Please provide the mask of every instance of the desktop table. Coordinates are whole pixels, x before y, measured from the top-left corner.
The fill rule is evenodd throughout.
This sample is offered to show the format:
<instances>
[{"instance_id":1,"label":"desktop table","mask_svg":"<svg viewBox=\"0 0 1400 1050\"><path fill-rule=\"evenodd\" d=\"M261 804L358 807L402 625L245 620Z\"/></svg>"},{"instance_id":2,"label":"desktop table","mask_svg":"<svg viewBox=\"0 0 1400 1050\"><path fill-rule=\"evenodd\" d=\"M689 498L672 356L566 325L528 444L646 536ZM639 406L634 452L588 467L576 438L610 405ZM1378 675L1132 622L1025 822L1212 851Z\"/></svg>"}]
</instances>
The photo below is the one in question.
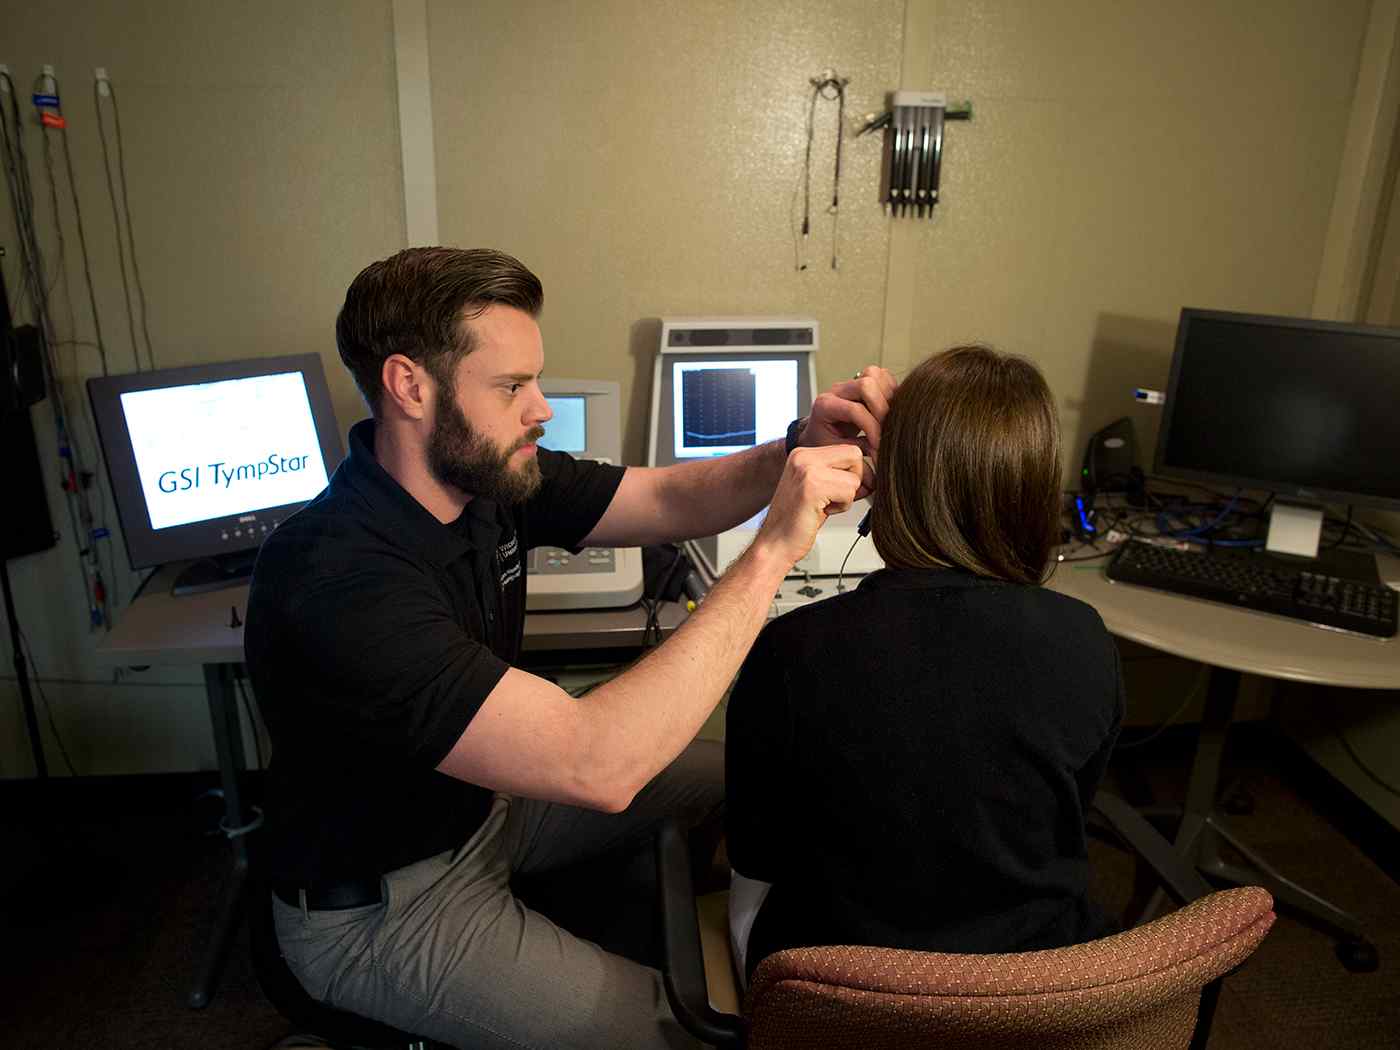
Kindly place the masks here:
<instances>
[{"instance_id":1,"label":"desktop table","mask_svg":"<svg viewBox=\"0 0 1400 1050\"><path fill-rule=\"evenodd\" d=\"M1386 642L1325 630L1287 619L1110 581L1103 573L1104 562L1060 563L1048 586L1096 607L1110 632L1148 647L1205 664L1210 668L1204 714L1175 846L1207 875L1234 884L1263 885L1275 898L1342 934L1338 955L1349 969L1366 970L1375 968L1377 954L1357 918L1311 891L1291 881L1244 844L1215 805L1227 732L1234 714L1242 673L1313 684L1370 689L1400 689L1400 638ZM1400 559L1383 555L1377 560L1382 580L1392 586L1400 585ZM1220 843L1227 843L1247 861L1247 866L1230 864L1220 857Z\"/></svg>"},{"instance_id":2,"label":"desktop table","mask_svg":"<svg viewBox=\"0 0 1400 1050\"><path fill-rule=\"evenodd\" d=\"M239 916L243 889L248 876L249 858L244 836L261 822L261 815L243 806L238 776L246 767L234 680L244 659L242 620L247 608L247 585L176 597L169 592L180 565L162 567L150 580L143 594L126 609L96 651L97 659L112 666L202 665L226 813L221 823L231 845L232 867L222 889L211 930L188 1002L195 1009L211 1001ZM526 614L524 647L526 659L550 652L617 652L637 649L641 645L647 614L639 606L623 610ZM683 606L665 602L659 616L662 633L670 633L685 616Z\"/></svg>"}]
</instances>

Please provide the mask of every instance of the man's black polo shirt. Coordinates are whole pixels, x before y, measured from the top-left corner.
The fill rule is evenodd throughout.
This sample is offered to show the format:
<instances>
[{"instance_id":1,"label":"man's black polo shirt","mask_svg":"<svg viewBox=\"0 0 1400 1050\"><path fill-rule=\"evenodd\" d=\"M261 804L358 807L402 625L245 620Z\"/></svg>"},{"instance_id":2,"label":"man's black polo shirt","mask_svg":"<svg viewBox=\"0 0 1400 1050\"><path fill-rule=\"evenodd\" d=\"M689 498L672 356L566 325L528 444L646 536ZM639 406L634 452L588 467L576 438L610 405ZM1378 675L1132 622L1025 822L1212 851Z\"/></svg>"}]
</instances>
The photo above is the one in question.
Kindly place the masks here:
<instances>
[{"instance_id":1,"label":"man's black polo shirt","mask_svg":"<svg viewBox=\"0 0 1400 1050\"><path fill-rule=\"evenodd\" d=\"M443 525L396 483L373 457L373 421L351 428L349 453L324 492L270 535L257 557L244 631L247 666L273 742L266 836L270 878L309 886L382 873L461 845L486 817L492 792L434 771L520 651L524 620L523 551L542 545L575 548L602 518L624 471L540 448L538 458L544 482L533 499L509 509L478 497L451 525Z\"/></svg>"}]
</instances>

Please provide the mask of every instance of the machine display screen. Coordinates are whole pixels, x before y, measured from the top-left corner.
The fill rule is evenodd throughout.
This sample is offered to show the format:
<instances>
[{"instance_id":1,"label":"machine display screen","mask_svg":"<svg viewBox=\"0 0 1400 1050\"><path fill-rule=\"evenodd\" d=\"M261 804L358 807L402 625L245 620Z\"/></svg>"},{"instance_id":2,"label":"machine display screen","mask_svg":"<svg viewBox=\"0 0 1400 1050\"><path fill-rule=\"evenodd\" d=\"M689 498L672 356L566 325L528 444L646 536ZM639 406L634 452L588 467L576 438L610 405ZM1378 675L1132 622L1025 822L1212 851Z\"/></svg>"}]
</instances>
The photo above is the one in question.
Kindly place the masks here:
<instances>
[{"instance_id":1,"label":"machine display screen","mask_svg":"<svg viewBox=\"0 0 1400 1050\"><path fill-rule=\"evenodd\" d=\"M674 455L677 459L720 456L785 436L788 424L798 415L798 363L794 360L751 360L718 358L713 360L673 362L674 428Z\"/></svg>"},{"instance_id":2,"label":"machine display screen","mask_svg":"<svg viewBox=\"0 0 1400 1050\"><path fill-rule=\"evenodd\" d=\"M553 450L575 454L585 452L587 448L586 397L577 395L555 395L547 398L554 417L544 425L545 434L540 443Z\"/></svg>"},{"instance_id":3,"label":"machine display screen","mask_svg":"<svg viewBox=\"0 0 1400 1050\"><path fill-rule=\"evenodd\" d=\"M124 392L119 398L151 527L156 530L308 501L327 485L327 473L304 378L298 371L203 383Z\"/></svg>"}]
</instances>

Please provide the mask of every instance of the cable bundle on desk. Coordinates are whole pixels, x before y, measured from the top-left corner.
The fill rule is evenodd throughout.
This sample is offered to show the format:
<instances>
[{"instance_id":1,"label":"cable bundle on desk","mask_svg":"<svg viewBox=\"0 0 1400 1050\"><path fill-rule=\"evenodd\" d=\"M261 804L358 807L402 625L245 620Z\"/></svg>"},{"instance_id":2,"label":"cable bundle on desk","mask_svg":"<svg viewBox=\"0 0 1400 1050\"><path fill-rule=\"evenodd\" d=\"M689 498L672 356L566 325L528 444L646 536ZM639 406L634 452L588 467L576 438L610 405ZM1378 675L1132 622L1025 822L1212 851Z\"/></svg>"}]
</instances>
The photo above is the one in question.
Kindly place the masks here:
<instances>
[{"instance_id":1,"label":"cable bundle on desk","mask_svg":"<svg viewBox=\"0 0 1400 1050\"><path fill-rule=\"evenodd\" d=\"M1256 549L1264 547L1269 510L1275 497L1270 494L1261 499L1237 491L1229 495L1204 486L1190 486L1214 498L1202 500L1182 493L1145 489L1141 506L1124 501L1112 502L1108 495L1099 493L1090 509L1097 523L1094 534L1061 553L1059 562L1093 561L1111 556L1124 540L1133 538L1188 542L1212 547ZM1338 531L1320 545L1326 550L1342 547L1373 553L1400 553L1400 549L1384 533L1357 522L1350 505L1345 518L1327 517L1324 526ZM1362 538L1360 543L1347 543L1352 535ZM1108 539L1116 532L1118 541ZM1114 517L1104 517L1110 511Z\"/></svg>"},{"instance_id":2,"label":"cable bundle on desk","mask_svg":"<svg viewBox=\"0 0 1400 1050\"><path fill-rule=\"evenodd\" d=\"M661 544L643 547L643 596L641 603L648 616L643 630L642 645L648 647L658 646L663 639L660 623L660 613L663 602L679 602L688 599L689 608L693 609L703 596L704 588L688 556L675 544Z\"/></svg>"}]
</instances>

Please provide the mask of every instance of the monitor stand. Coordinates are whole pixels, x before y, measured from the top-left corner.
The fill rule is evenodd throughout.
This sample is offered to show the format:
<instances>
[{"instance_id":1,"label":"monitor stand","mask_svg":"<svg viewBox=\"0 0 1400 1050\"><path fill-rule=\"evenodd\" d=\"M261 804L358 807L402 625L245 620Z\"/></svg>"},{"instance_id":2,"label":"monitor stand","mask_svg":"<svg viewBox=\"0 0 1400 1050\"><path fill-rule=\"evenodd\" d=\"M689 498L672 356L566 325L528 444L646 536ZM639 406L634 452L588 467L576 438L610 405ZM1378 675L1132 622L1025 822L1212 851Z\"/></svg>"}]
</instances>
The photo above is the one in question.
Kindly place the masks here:
<instances>
[{"instance_id":1,"label":"monitor stand","mask_svg":"<svg viewBox=\"0 0 1400 1050\"><path fill-rule=\"evenodd\" d=\"M250 581L258 549L249 550L217 555L193 561L178 573L171 588L172 595L181 596L201 593L245 585Z\"/></svg>"},{"instance_id":2,"label":"monitor stand","mask_svg":"<svg viewBox=\"0 0 1400 1050\"><path fill-rule=\"evenodd\" d=\"M1291 567L1371 584L1380 583L1380 577L1374 556L1368 553L1321 548L1320 541L1324 518L1324 508L1318 505L1293 503L1275 500L1270 510L1270 523L1264 551L1267 556L1286 563Z\"/></svg>"}]
</instances>

